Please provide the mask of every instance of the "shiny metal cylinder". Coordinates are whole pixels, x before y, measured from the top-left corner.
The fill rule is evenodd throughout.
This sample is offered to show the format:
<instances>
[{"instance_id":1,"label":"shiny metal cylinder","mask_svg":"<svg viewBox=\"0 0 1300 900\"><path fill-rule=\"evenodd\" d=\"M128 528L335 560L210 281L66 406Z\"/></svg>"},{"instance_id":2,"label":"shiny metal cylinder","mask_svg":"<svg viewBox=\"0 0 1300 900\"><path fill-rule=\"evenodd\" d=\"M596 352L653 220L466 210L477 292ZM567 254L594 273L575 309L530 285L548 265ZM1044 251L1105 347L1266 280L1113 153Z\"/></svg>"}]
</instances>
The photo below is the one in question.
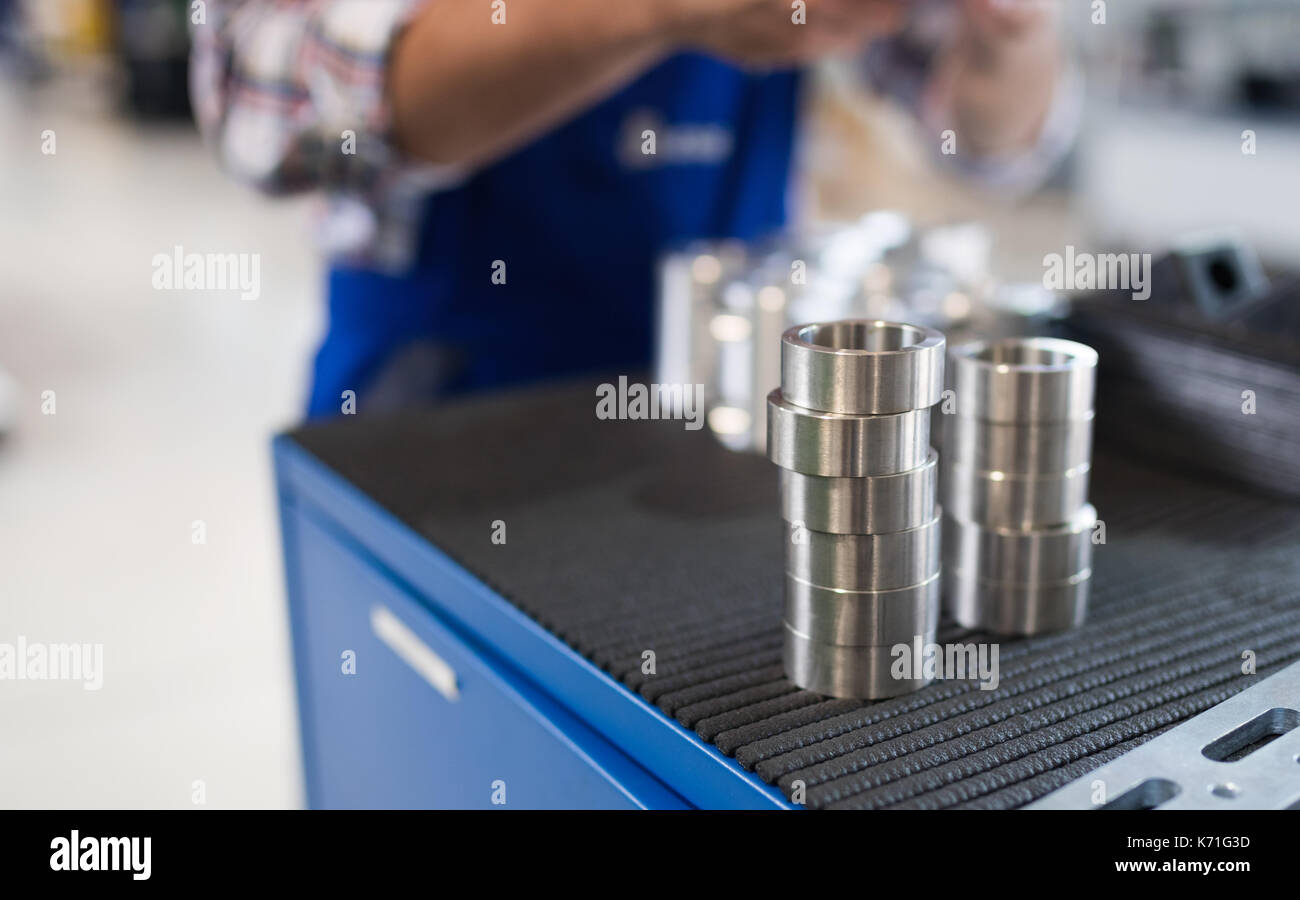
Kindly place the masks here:
<instances>
[{"instance_id":1,"label":"shiny metal cylinder","mask_svg":"<svg viewBox=\"0 0 1300 900\"><path fill-rule=\"evenodd\" d=\"M981 578L946 567L944 577L945 609L954 620L965 627L1011 635L1035 635L1077 627L1084 622L1089 592L1091 569L1086 569L1068 578L1055 581L1018 584Z\"/></svg>"},{"instance_id":2,"label":"shiny metal cylinder","mask_svg":"<svg viewBox=\"0 0 1300 900\"><path fill-rule=\"evenodd\" d=\"M942 396L945 349L945 337L933 329L907 324L865 320L848 320L797 326L784 333L781 348L781 388L788 402L804 408L848 415L888 415L927 408L937 403Z\"/></svg>"},{"instance_id":3,"label":"shiny metal cylinder","mask_svg":"<svg viewBox=\"0 0 1300 900\"><path fill-rule=\"evenodd\" d=\"M923 688L930 680L922 677L894 678L894 647L897 643L910 643L912 638L904 638L887 644L866 646L838 645L816 641L793 629L788 622L784 626L784 660L786 673L793 682L810 691L845 698L880 699L902 695ZM924 643L932 643L935 635L931 632L920 636Z\"/></svg>"},{"instance_id":4,"label":"shiny metal cylinder","mask_svg":"<svg viewBox=\"0 0 1300 900\"><path fill-rule=\"evenodd\" d=\"M903 531L875 534L827 534L787 524L787 573L815 586L854 591L883 591L915 585L926 581L941 570L941 511L936 510L936 515L924 525Z\"/></svg>"},{"instance_id":5,"label":"shiny metal cylinder","mask_svg":"<svg viewBox=\"0 0 1300 900\"><path fill-rule=\"evenodd\" d=\"M1018 475L1043 475L1063 473L1088 464L1091 458L1093 430L1093 415L1091 411L1086 417L1058 423L1036 424L995 423L959 414L943 419L944 462L957 461L976 470L995 471Z\"/></svg>"},{"instance_id":6,"label":"shiny metal cylinder","mask_svg":"<svg viewBox=\"0 0 1300 900\"><path fill-rule=\"evenodd\" d=\"M969 343L952 350L952 378L958 409L963 415L992 422L1011 423L1039 423L1067 421L1090 417L1093 409L1097 353L1084 344L1053 338L1033 337Z\"/></svg>"},{"instance_id":7,"label":"shiny metal cylinder","mask_svg":"<svg viewBox=\"0 0 1300 900\"><path fill-rule=\"evenodd\" d=\"M937 573L922 583L898 589L871 592L838 590L812 585L791 575L786 576L785 605L785 621L795 630L818 642L841 645L875 645L900 642L913 635L931 633L938 627L941 602L940 577Z\"/></svg>"},{"instance_id":8,"label":"shiny metal cylinder","mask_svg":"<svg viewBox=\"0 0 1300 900\"><path fill-rule=\"evenodd\" d=\"M980 523L989 527L1015 528L1029 531L1070 523L1086 504L1091 466L1084 464L1060 474L1038 475L1017 475L994 471L980 471L956 461L946 465L943 492L943 504L950 517L959 522Z\"/></svg>"},{"instance_id":9,"label":"shiny metal cylinder","mask_svg":"<svg viewBox=\"0 0 1300 900\"><path fill-rule=\"evenodd\" d=\"M907 530L924 524L934 518L938 477L938 455L931 449L925 462L918 467L890 475L872 475L854 478L807 475L788 469L779 470L783 519L789 522L800 521L810 530L838 534L866 534Z\"/></svg>"},{"instance_id":10,"label":"shiny metal cylinder","mask_svg":"<svg viewBox=\"0 0 1300 900\"><path fill-rule=\"evenodd\" d=\"M782 513L787 522L784 659L787 676L802 688L841 697L876 698L893 696L922 687L926 680L916 677L894 678L892 649L919 636L932 641L941 608L942 512L937 506L938 456L930 447L931 407L942 397L945 340L937 331L912 325L864 320L812 324L789 329L781 337L781 388L768 396L768 455L781 469Z\"/></svg>"},{"instance_id":11,"label":"shiny metal cylinder","mask_svg":"<svg viewBox=\"0 0 1300 900\"><path fill-rule=\"evenodd\" d=\"M779 466L802 474L832 477L856 477L899 473L923 465L929 453L929 410L915 410L891 415L869 416L850 416L803 409L789 402L779 389L768 394L768 457Z\"/></svg>"},{"instance_id":12,"label":"shiny metal cylinder","mask_svg":"<svg viewBox=\"0 0 1300 900\"><path fill-rule=\"evenodd\" d=\"M945 569L950 572L960 572L986 579L1019 584L1061 581L1091 567L1092 551L1092 530L1096 523L1096 510L1090 505L1086 505L1065 525L1026 530L993 526L972 522L963 522L949 515L944 521L943 536Z\"/></svg>"}]
</instances>

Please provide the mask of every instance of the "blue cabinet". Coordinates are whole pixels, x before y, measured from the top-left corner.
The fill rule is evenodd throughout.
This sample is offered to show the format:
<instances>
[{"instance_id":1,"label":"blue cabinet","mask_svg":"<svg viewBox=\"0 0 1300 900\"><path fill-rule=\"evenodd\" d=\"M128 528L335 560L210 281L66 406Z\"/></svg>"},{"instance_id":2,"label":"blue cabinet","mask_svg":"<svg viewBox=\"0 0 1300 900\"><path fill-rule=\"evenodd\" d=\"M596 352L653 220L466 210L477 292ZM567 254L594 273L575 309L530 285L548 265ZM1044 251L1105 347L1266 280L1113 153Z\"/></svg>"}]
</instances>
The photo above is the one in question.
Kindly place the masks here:
<instances>
[{"instance_id":1,"label":"blue cabinet","mask_svg":"<svg viewBox=\"0 0 1300 900\"><path fill-rule=\"evenodd\" d=\"M311 804L318 807L593 808L682 807L681 799L484 649L471 647L416 598L364 556L364 550L331 533L299 509L290 528L297 542L299 602L293 616L299 659L304 742L313 752L308 768Z\"/></svg>"},{"instance_id":2,"label":"blue cabinet","mask_svg":"<svg viewBox=\"0 0 1300 900\"><path fill-rule=\"evenodd\" d=\"M275 449L308 800L314 808L588 808L785 807L783 797L582 658L288 439L281 438Z\"/></svg>"}]
</instances>

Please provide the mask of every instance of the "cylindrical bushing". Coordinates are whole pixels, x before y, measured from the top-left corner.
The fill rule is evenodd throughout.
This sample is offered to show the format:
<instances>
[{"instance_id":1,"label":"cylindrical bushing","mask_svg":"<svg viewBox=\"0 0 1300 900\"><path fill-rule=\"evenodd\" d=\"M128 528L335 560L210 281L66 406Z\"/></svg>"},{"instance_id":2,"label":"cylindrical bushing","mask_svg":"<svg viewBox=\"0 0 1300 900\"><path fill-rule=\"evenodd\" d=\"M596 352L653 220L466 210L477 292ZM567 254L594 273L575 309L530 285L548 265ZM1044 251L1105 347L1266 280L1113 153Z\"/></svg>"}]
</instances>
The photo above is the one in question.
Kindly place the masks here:
<instances>
[{"instance_id":1,"label":"cylindrical bushing","mask_svg":"<svg viewBox=\"0 0 1300 900\"><path fill-rule=\"evenodd\" d=\"M879 534L830 534L809 530L796 524L787 524L787 573L811 585L851 591L883 591L920 584L940 571L941 511L936 509L936 516L918 528Z\"/></svg>"},{"instance_id":2,"label":"cylindrical bushing","mask_svg":"<svg viewBox=\"0 0 1300 900\"><path fill-rule=\"evenodd\" d=\"M1046 475L1066 472L1088 464L1091 458L1093 427L1093 413L1075 420L1043 424L1019 424L990 422L960 414L946 417L943 421L944 462L956 461L978 470L995 471L1018 475Z\"/></svg>"},{"instance_id":3,"label":"cylindrical bushing","mask_svg":"<svg viewBox=\"0 0 1300 900\"><path fill-rule=\"evenodd\" d=\"M964 627L1009 635L1033 635L1075 628L1084 622L1088 600L1091 570L1086 569L1062 580L1018 584L982 578L945 566L943 591L947 613Z\"/></svg>"},{"instance_id":4,"label":"cylindrical bushing","mask_svg":"<svg viewBox=\"0 0 1300 900\"><path fill-rule=\"evenodd\" d=\"M781 384L787 401L804 408L849 415L886 415L928 408L942 399L945 340L940 332L920 326L871 320L849 320L796 326L783 334L781 350Z\"/></svg>"},{"instance_id":5,"label":"cylindrical bushing","mask_svg":"<svg viewBox=\"0 0 1300 900\"><path fill-rule=\"evenodd\" d=\"M1090 417L1093 407L1097 354L1092 348L1075 342L1054 338L1032 337L1028 338L1007 338L990 342L975 342L954 348L952 352L952 375L959 414L992 422L1013 423L1040 423L1076 420Z\"/></svg>"},{"instance_id":6,"label":"cylindrical bushing","mask_svg":"<svg viewBox=\"0 0 1300 900\"><path fill-rule=\"evenodd\" d=\"M845 698L880 699L902 695L922 688L931 680L908 671L903 678L895 678L893 648L900 643L910 643L911 637L881 645L857 646L831 644L815 641L784 623L784 658L786 672L795 683L809 691ZM934 643L934 633L920 635L924 643Z\"/></svg>"},{"instance_id":7,"label":"cylindrical bushing","mask_svg":"<svg viewBox=\"0 0 1300 900\"><path fill-rule=\"evenodd\" d=\"M980 471L958 462L949 462L944 473L943 504L951 519L990 526L1032 530L1068 523L1076 517L1087 502L1090 466L1085 464L1059 474L1035 475L1017 475L996 471Z\"/></svg>"},{"instance_id":8,"label":"cylindrical bushing","mask_svg":"<svg viewBox=\"0 0 1300 900\"><path fill-rule=\"evenodd\" d=\"M780 470L783 518L788 521L802 521L807 528L821 532L840 534L864 534L900 531L923 525L935 516L938 455L932 450L921 466L891 475L877 475L852 478L807 475L785 468Z\"/></svg>"},{"instance_id":9,"label":"cylindrical bushing","mask_svg":"<svg viewBox=\"0 0 1300 900\"><path fill-rule=\"evenodd\" d=\"M831 477L855 477L899 473L923 465L928 457L930 417L927 409L877 416L854 416L812 411L794 405L784 398L781 390L773 390L768 397L768 457L780 467L804 474Z\"/></svg>"},{"instance_id":10,"label":"cylindrical bushing","mask_svg":"<svg viewBox=\"0 0 1300 900\"><path fill-rule=\"evenodd\" d=\"M1085 505L1067 524L1026 530L959 521L950 515L944 519L943 536L945 569L983 578L1012 583L1061 581L1091 567L1092 549L1092 530L1096 523L1096 510L1090 505Z\"/></svg>"},{"instance_id":11,"label":"cylindrical bushing","mask_svg":"<svg viewBox=\"0 0 1300 900\"><path fill-rule=\"evenodd\" d=\"M791 575L786 576L785 621L795 630L820 643L858 646L896 643L911 635L933 633L938 625L941 602L940 577L937 573L928 580L916 585L892 590L871 592L838 590L812 585Z\"/></svg>"}]
</instances>

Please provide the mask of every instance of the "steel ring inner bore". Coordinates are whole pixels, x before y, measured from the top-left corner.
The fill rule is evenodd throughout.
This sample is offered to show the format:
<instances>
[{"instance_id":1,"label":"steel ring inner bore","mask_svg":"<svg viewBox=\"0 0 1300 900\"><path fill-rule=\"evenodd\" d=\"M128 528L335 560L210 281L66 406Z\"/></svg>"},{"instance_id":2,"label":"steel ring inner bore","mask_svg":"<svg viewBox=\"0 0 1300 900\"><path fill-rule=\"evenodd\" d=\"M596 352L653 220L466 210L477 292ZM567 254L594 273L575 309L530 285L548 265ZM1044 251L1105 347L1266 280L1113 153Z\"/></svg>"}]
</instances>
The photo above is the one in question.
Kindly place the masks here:
<instances>
[{"instance_id":1,"label":"steel ring inner bore","mask_svg":"<svg viewBox=\"0 0 1300 900\"><path fill-rule=\"evenodd\" d=\"M946 343L941 333L922 326L873 320L848 320L795 326L782 336L782 391L789 402L808 409L852 415L882 415L926 408L940 401Z\"/></svg>"}]
</instances>

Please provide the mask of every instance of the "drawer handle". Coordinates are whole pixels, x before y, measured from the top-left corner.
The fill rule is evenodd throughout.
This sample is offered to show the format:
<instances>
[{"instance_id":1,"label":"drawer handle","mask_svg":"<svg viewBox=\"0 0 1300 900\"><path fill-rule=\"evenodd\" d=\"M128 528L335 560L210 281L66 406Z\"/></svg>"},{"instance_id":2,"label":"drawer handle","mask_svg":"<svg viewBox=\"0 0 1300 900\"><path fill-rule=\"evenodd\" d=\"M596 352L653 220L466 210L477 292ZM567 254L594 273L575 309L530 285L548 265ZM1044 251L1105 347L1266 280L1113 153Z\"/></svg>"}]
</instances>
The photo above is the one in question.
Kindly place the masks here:
<instances>
[{"instance_id":1,"label":"drawer handle","mask_svg":"<svg viewBox=\"0 0 1300 900\"><path fill-rule=\"evenodd\" d=\"M370 618L372 629L377 637L449 701L455 702L460 698L455 670L387 608L378 605L371 608Z\"/></svg>"}]
</instances>

